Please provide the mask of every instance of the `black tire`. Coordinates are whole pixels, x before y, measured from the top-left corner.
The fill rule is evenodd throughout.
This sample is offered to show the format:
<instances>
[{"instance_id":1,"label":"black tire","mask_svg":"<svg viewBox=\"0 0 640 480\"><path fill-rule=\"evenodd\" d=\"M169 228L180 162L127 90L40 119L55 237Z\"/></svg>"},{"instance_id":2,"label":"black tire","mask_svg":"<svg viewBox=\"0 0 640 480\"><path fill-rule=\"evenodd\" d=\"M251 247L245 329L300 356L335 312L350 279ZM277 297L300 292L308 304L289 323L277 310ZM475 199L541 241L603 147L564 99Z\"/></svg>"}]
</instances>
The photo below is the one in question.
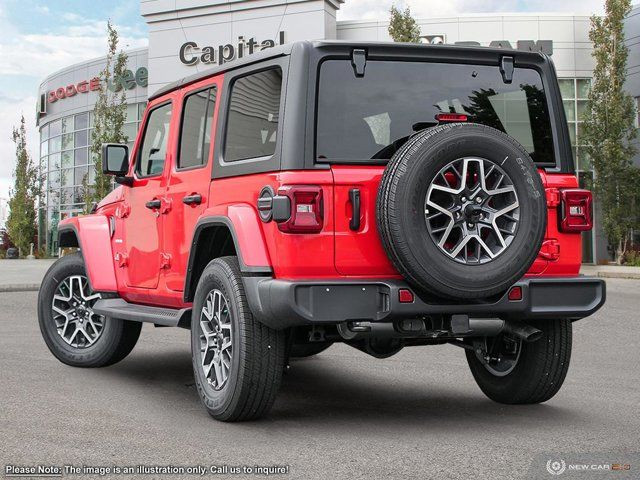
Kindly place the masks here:
<instances>
[{"instance_id":1,"label":"black tire","mask_svg":"<svg viewBox=\"0 0 640 480\"><path fill-rule=\"evenodd\" d=\"M444 297L462 299L473 299L491 296L503 292L526 273L538 254L546 228L546 200L541 179L529 155L519 143L507 135L493 128L476 124L449 124L422 131L413 136L393 157L386 168L379 187L377 201L377 223L383 246L396 269L418 290ZM518 197L520 213L519 224L510 245L498 256L486 264L463 264L446 255L431 239L424 216L424 200L429 186L440 170L452 161L463 157L480 157L499 165L511 179Z\"/></svg>"},{"instance_id":2,"label":"black tire","mask_svg":"<svg viewBox=\"0 0 640 480\"><path fill-rule=\"evenodd\" d=\"M313 356L318 354L328 349L332 344L331 342L313 342L315 343L295 344L291 345L290 354L289 354L291 358L301 358Z\"/></svg>"},{"instance_id":3,"label":"black tire","mask_svg":"<svg viewBox=\"0 0 640 480\"><path fill-rule=\"evenodd\" d=\"M513 370L504 376L497 376L490 372L480 360L474 350L466 350L466 356L471 371L476 382L485 395L496 402L506 404L532 404L545 402L553 397L560 389L565 379L569 367L572 343L572 325L570 320L541 320L531 324L543 332L542 337L536 341L531 343L522 342L520 355Z\"/></svg>"},{"instance_id":4,"label":"black tire","mask_svg":"<svg viewBox=\"0 0 640 480\"><path fill-rule=\"evenodd\" d=\"M202 402L211 416L218 420L228 422L252 420L265 415L273 405L281 382L285 359L286 340L284 331L277 331L266 326L254 319L247 303L238 262L236 257L221 257L210 262L204 270L199 280L194 299L191 330L192 356L195 382ZM203 306L209 294L216 290L220 291L227 302L231 325L232 361L225 384L218 391L206 376L202 366L200 319Z\"/></svg>"},{"instance_id":5,"label":"black tire","mask_svg":"<svg viewBox=\"0 0 640 480\"><path fill-rule=\"evenodd\" d=\"M132 350L136 344L143 324L114 318L105 318L103 330L92 345L81 348L77 348L65 342L57 330L52 309L53 298L59 285L66 279L72 276L87 276L82 256L79 252L64 256L55 262L49 269L45 275L38 296L38 316L40 329L46 344L55 357L65 364L77 367L104 367L117 363L126 357Z\"/></svg>"}]
</instances>

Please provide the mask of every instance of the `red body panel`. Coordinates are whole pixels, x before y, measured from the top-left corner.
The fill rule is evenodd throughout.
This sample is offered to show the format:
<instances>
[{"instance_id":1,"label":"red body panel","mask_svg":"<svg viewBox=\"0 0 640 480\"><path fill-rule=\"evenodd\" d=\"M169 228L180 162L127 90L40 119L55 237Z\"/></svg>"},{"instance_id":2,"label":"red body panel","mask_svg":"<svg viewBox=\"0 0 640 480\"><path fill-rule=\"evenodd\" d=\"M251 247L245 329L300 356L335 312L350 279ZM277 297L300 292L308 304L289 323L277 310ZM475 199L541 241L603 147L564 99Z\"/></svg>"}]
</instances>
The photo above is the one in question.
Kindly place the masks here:
<instances>
[{"instance_id":1,"label":"red body panel","mask_svg":"<svg viewBox=\"0 0 640 480\"><path fill-rule=\"evenodd\" d=\"M336 270L342 275L355 275L397 277L399 275L392 265L385 252L378 234L376 222L376 200L378 187L385 166L332 166L335 184L335 260ZM353 187L360 190L361 211L359 231L352 231L348 226L353 214L352 207L349 197L349 192Z\"/></svg>"},{"instance_id":2,"label":"red body panel","mask_svg":"<svg viewBox=\"0 0 640 480\"><path fill-rule=\"evenodd\" d=\"M112 256L109 220L106 215L90 215L84 216L67 218L59 223L59 230L70 224L76 233L83 256L88 277L92 288L97 291L118 291Z\"/></svg>"},{"instance_id":3,"label":"red body panel","mask_svg":"<svg viewBox=\"0 0 640 480\"><path fill-rule=\"evenodd\" d=\"M578 232L567 233L560 231L559 227L560 223L559 219L560 211L558 198L555 191L557 189L570 189L579 187L577 179L574 175L566 174L546 174L542 171L541 175L547 191L548 214L546 239L554 243L559 250L557 259L548 261L548 266L544 272L544 276L574 276L579 274L582 258L582 235Z\"/></svg>"},{"instance_id":4,"label":"red body panel","mask_svg":"<svg viewBox=\"0 0 640 480\"><path fill-rule=\"evenodd\" d=\"M237 232L243 261L250 266L263 266L265 261L271 266L276 277L289 279L302 278L328 278L337 276L334 264L333 204L333 178L330 171L296 171L250 175L216 180L211 184L209 208L205 215L227 215L233 222ZM323 188L324 208L324 223L322 232L315 234L289 234L280 232L275 222L263 223L258 219L256 206L259 193L264 186L270 186L276 191L282 185L295 185L302 184L319 185ZM264 244L260 244L260 237L264 238ZM249 228L243 231L245 225Z\"/></svg>"}]
</instances>

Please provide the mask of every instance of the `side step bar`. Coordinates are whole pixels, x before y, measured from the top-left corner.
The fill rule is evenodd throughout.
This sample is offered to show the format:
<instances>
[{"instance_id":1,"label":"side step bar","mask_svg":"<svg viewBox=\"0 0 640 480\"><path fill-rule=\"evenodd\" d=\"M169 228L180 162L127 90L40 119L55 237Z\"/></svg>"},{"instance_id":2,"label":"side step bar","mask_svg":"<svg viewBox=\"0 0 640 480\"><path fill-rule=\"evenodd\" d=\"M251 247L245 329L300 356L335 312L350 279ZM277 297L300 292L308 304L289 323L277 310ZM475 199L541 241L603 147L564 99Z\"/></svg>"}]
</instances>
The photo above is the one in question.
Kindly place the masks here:
<instances>
[{"instance_id":1,"label":"side step bar","mask_svg":"<svg viewBox=\"0 0 640 480\"><path fill-rule=\"evenodd\" d=\"M120 298L113 299L100 299L93 305L93 310L96 314L133 321L153 323L157 325L190 328L191 312L191 308L175 309L134 304L128 302Z\"/></svg>"}]
</instances>

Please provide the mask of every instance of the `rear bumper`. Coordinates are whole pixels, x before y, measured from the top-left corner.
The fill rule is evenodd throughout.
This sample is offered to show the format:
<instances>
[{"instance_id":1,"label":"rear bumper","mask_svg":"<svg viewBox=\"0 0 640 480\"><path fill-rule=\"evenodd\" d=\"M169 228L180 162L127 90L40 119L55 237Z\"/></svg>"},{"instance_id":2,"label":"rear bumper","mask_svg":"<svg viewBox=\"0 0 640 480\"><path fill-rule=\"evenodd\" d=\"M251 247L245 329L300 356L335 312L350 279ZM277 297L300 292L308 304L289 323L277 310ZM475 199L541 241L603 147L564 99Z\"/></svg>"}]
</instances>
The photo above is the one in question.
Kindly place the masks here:
<instances>
[{"instance_id":1,"label":"rear bumper","mask_svg":"<svg viewBox=\"0 0 640 480\"><path fill-rule=\"evenodd\" d=\"M332 324L347 321L391 322L395 320L433 315L465 314L473 318L511 318L521 320L545 318L565 318L576 320L591 315L604 304L606 296L606 284L602 279L587 277L553 278L525 278L513 285L522 287L522 300L510 302L506 292L499 298L473 303L430 301L415 296L413 303L400 303L398 290L411 287L403 280L341 281L289 281L263 277L243 277L250 308L259 321L273 328L282 329L290 326Z\"/></svg>"}]
</instances>

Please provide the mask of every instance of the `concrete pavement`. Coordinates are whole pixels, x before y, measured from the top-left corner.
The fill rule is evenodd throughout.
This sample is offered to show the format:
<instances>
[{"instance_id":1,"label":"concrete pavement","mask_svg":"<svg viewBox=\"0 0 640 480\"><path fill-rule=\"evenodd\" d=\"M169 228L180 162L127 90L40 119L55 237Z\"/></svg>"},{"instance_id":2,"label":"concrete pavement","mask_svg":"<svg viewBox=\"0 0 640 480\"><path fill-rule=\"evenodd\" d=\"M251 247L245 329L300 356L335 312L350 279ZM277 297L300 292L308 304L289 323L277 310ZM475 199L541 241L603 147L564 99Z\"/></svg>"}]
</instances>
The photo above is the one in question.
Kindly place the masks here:
<instances>
[{"instance_id":1,"label":"concrete pavement","mask_svg":"<svg viewBox=\"0 0 640 480\"><path fill-rule=\"evenodd\" d=\"M30 260L22 259L10 260L4 259L0 259L0 292L11 291L37 291L44 275L50 266L54 263L55 259Z\"/></svg>"},{"instance_id":2,"label":"concrete pavement","mask_svg":"<svg viewBox=\"0 0 640 480\"><path fill-rule=\"evenodd\" d=\"M289 465L289 473L276 478L333 479L485 479L552 478L545 466L548 459L572 462L579 454L585 463L599 459L630 464L631 471L566 472L559 478L638 479L640 431L638 400L640 396L640 351L635 340L640 337L640 280L608 280L608 302L598 314L574 324L573 354L567 380L557 396L541 406L503 406L487 400L474 383L462 350L449 345L407 348L387 360L377 360L344 345L335 345L314 358L293 361L270 416L259 422L226 425L212 420L201 406L193 384L188 330L144 326L139 343L130 356L120 363L104 369L77 369L60 364L49 352L41 338L36 319L36 292L0 294L0 462L27 465ZM257 475L208 475L203 478L253 478ZM136 478L186 478L179 476L145 475Z\"/></svg>"},{"instance_id":3,"label":"concrete pavement","mask_svg":"<svg viewBox=\"0 0 640 480\"><path fill-rule=\"evenodd\" d=\"M37 291L44 275L55 259L31 260L12 260L0 259L0 292L15 291ZM583 265L580 272L585 275L612 278L617 278L640 279L640 267L632 267L609 265L601 266L587 265Z\"/></svg>"}]
</instances>

